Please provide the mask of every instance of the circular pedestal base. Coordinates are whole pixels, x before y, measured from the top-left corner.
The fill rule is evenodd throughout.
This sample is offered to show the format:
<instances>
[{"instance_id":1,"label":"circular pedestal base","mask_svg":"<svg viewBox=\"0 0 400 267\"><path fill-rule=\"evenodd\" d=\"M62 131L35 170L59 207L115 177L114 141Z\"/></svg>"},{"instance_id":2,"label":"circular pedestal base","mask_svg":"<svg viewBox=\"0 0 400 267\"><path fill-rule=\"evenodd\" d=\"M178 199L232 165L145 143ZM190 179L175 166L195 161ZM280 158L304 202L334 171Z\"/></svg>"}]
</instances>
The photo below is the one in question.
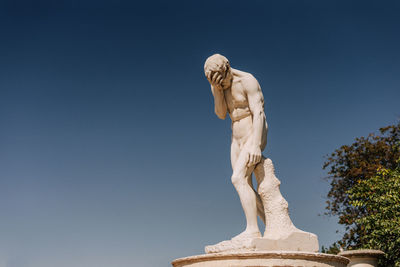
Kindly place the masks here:
<instances>
[{"instance_id":1,"label":"circular pedestal base","mask_svg":"<svg viewBox=\"0 0 400 267\"><path fill-rule=\"evenodd\" d=\"M347 258L340 256L318 253L317 253L282 251L259 251L255 252L222 253L220 253L199 255L177 259L172 262L173 267L245 267L243 266L250 267L346 267L349 261Z\"/></svg>"},{"instance_id":2,"label":"circular pedestal base","mask_svg":"<svg viewBox=\"0 0 400 267\"><path fill-rule=\"evenodd\" d=\"M352 250L340 252L338 255L343 256L347 258L349 258L350 262L348 265L350 267L374 267L378 266L378 258L386 254L382 251L378 250L364 249L360 249L362 250Z\"/></svg>"}]
</instances>

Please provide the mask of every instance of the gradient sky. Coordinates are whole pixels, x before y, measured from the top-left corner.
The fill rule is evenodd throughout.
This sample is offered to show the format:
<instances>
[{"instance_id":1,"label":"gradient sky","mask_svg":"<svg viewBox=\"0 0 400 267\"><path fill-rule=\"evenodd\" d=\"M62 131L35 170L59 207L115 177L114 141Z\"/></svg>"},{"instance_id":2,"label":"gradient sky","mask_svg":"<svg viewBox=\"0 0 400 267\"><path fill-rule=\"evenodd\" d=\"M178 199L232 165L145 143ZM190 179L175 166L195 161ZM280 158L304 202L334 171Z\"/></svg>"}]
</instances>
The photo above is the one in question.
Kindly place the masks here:
<instances>
[{"instance_id":1,"label":"gradient sky","mask_svg":"<svg viewBox=\"0 0 400 267\"><path fill-rule=\"evenodd\" d=\"M342 236L336 219L317 215L324 212L325 197L330 185L323 179L327 174L322 169L324 156L340 146L397 121L400 115L400 1L292 1L150 1L140 4L133 1L0 1L0 267L167 267L174 258L203 253L203 247L229 238L243 230L245 221L238 197L230 181L230 120L221 121L214 114L210 89L203 73L204 60L215 52L229 57L232 67L254 74L263 89L267 119L270 128L265 155L274 161L283 194L288 201L292 219L299 228L316 233L321 245L327 246Z\"/></svg>"}]
</instances>

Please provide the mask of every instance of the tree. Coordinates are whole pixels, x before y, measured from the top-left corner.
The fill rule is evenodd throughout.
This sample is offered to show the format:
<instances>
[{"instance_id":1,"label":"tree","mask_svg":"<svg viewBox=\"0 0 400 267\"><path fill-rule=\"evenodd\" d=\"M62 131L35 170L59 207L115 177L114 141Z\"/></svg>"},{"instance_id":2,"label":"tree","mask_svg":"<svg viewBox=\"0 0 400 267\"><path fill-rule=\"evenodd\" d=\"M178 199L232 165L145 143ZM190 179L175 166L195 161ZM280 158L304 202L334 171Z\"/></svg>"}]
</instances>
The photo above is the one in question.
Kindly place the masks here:
<instances>
[{"instance_id":1,"label":"tree","mask_svg":"<svg viewBox=\"0 0 400 267\"><path fill-rule=\"evenodd\" d=\"M359 226L361 232L359 238L359 244L361 248L379 249L385 252L385 256L380 262L379 266L393 266L400 267L400 159L398 159L398 166L395 170L383 169L379 170L375 176L365 180L359 180L356 185L348 191L350 201L349 204L365 211L366 215L355 220L355 224Z\"/></svg>"},{"instance_id":2,"label":"tree","mask_svg":"<svg viewBox=\"0 0 400 267\"><path fill-rule=\"evenodd\" d=\"M327 178L330 182L331 188L327 196L326 215L337 215L339 218L339 223L345 226L346 231L341 240L325 251L329 252L333 252L337 250L339 246L348 249L355 249L363 247L361 236L366 233L359 221L369 215L368 210L365 206L354 205L349 193L355 186L376 176L378 170L382 169L391 170L395 170L398 164L397 161L400 157L400 121L398 124L385 127L380 129L378 134L370 134L366 137L356 138L354 143L350 145L345 145L336 150L329 156L324 164L323 168L328 170L329 177Z\"/></svg>"}]
</instances>

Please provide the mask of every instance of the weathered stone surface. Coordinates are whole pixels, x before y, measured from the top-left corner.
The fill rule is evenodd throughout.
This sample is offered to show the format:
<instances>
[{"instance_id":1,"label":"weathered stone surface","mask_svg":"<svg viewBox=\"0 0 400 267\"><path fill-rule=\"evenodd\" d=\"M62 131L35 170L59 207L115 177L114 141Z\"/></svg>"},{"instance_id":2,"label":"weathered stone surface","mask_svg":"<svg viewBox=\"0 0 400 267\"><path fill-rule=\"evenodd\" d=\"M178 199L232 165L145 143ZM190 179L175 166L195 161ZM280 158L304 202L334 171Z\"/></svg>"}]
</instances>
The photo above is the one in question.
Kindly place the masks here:
<instances>
[{"instance_id":1,"label":"weathered stone surface","mask_svg":"<svg viewBox=\"0 0 400 267\"><path fill-rule=\"evenodd\" d=\"M221 253L207 254L183 258L175 260L171 263L175 267L245 267L300 267L346 267L349 261L347 258L339 256L319 253L293 252L277 251L263 252L232 253Z\"/></svg>"},{"instance_id":2,"label":"weathered stone surface","mask_svg":"<svg viewBox=\"0 0 400 267\"><path fill-rule=\"evenodd\" d=\"M255 250L260 251L276 250L289 251L299 251L318 252L319 248L318 240L316 235L311 233L300 231L293 231L289 236L285 238L281 237L277 239L272 239L264 237L265 238L257 238L253 240L254 246L255 246Z\"/></svg>"}]
</instances>

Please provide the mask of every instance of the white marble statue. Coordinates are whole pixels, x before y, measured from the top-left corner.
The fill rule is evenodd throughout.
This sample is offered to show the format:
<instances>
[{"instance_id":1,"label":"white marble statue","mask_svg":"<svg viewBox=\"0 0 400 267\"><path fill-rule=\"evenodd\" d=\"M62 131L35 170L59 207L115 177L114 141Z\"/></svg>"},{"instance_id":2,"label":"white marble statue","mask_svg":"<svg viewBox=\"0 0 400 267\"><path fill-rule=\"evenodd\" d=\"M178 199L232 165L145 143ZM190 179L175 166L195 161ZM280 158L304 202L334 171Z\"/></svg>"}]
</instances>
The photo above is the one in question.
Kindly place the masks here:
<instances>
[{"instance_id":1,"label":"white marble statue","mask_svg":"<svg viewBox=\"0 0 400 267\"><path fill-rule=\"evenodd\" d=\"M221 119L225 119L228 113L232 121L231 161L233 172L231 179L233 184L239 195L246 219L247 224L245 230L231 239L205 248L206 252L211 253L230 251L253 250L275 250L318 251L318 241L316 235L299 230L292 223L289 216L287 202L282 196L279 189L280 182L275 176L272 161L263 157L261 152L266 148L268 127L264 110L264 98L258 81L249 73L231 68L229 61L223 55L215 54L207 59L204 66L205 74L211 86L211 90L214 97L216 115ZM266 225L264 236L261 235L257 222L257 214ZM257 191L253 190L252 177L254 172L257 182Z\"/></svg>"}]
</instances>

